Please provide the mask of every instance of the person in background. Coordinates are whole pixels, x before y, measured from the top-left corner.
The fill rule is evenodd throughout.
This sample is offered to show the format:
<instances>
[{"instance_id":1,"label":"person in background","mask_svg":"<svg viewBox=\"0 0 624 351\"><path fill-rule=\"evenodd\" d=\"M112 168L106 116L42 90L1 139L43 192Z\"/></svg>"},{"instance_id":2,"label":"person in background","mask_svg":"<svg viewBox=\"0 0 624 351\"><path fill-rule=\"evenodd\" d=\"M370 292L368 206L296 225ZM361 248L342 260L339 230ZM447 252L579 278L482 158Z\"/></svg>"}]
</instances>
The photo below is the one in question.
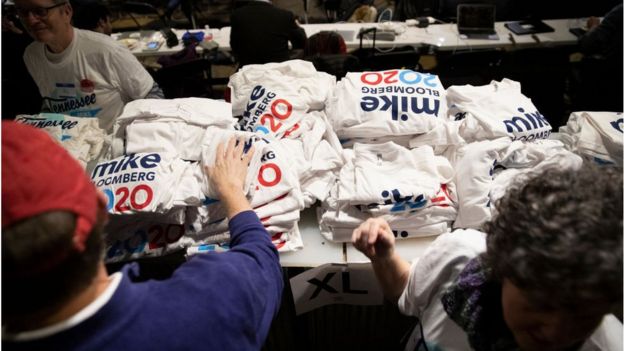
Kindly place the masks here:
<instances>
[{"instance_id":1,"label":"person in background","mask_svg":"<svg viewBox=\"0 0 624 351\"><path fill-rule=\"evenodd\" d=\"M561 350L622 350L622 323L610 313L622 313L622 237L622 170L585 165L579 170L552 169L510 189L495 205L497 213L481 232L474 230L456 230L438 237L420 258L410 264L398 256L394 249L394 237L388 223L380 218L369 219L353 232L353 244L370 259L377 278L386 297L396 302L402 313L419 317L419 324L410 335L405 350L533 350L538 351Z\"/></svg>"},{"instance_id":2,"label":"person in background","mask_svg":"<svg viewBox=\"0 0 624 351\"><path fill-rule=\"evenodd\" d=\"M578 87L580 91L576 98L574 110L610 111L621 112L623 108L623 57L623 7L621 2L605 15L602 21L596 17L590 17L587 22L587 32L579 38L579 48L584 57L580 66Z\"/></svg>"},{"instance_id":3,"label":"person in background","mask_svg":"<svg viewBox=\"0 0 624 351\"><path fill-rule=\"evenodd\" d=\"M111 14L106 5L96 1L90 1L86 2L78 3L73 6L76 8L73 18L73 24L75 28L94 31L100 33L111 36L112 30L112 25L110 19Z\"/></svg>"},{"instance_id":4,"label":"person in background","mask_svg":"<svg viewBox=\"0 0 624 351\"><path fill-rule=\"evenodd\" d=\"M17 14L26 30L35 40L24 52L24 61L43 98L44 112L60 113L75 116L98 118L100 127L108 132L112 131L115 119L120 115L126 103L135 99L150 98L163 98L162 92L149 74L130 51L120 45L108 36L75 28L71 24L73 12L72 6L65 0L15 0Z\"/></svg>"},{"instance_id":5,"label":"person in background","mask_svg":"<svg viewBox=\"0 0 624 351\"><path fill-rule=\"evenodd\" d=\"M141 275L137 263L128 264L119 272L108 276L103 259L104 249L102 229L107 217L106 202L79 164L59 145L43 132L30 126L4 121L2 128L2 350L260 350L280 305L283 282L278 253L268 234L248 202L242 189L253 148L244 154L242 142L231 139L226 146L219 145L214 166L206 170L227 212L231 239L229 252L198 254L182 265L166 280L135 281Z\"/></svg>"},{"instance_id":6,"label":"person in background","mask_svg":"<svg viewBox=\"0 0 624 351\"><path fill-rule=\"evenodd\" d=\"M233 11L231 15L231 25L230 44L235 57L241 66L252 64L262 64L272 62L284 62L295 56L289 49L289 41L292 45L292 50L299 52L302 56L306 41L305 31L299 25L292 12L275 7L269 0L239 0L235 2Z\"/></svg>"},{"instance_id":7,"label":"person in background","mask_svg":"<svg viewBox=\"0 0 624 351\"><path fill-rule=\"evenodd\" d=\"M2 13L2 30L1 34L2 68L1 111L0 115L4 121L6 119L11 120L20 114L35 114L39 113L42 102L37 86L30 75L22 58L25 48L32 43L33 39L26 32L16 15L16 12L13 4L9 5L3 2Z\"/></svg>"}]
</instances>

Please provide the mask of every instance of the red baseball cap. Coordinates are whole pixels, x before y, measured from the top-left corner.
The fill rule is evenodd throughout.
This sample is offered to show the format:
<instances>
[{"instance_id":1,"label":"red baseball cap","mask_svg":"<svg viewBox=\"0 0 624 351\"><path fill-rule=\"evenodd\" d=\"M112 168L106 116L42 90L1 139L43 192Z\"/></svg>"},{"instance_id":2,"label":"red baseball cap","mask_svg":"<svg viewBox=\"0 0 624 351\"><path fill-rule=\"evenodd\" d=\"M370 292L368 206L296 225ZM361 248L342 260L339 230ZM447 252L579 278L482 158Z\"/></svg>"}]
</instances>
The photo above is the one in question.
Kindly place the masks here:
<instances>
[{"instance_id":1,"label":"red baseball cap","mask_svg":"<svg viewBox=\"0 0 624 351\"><path fill-rule=\"evenodd\" d=\"M75 249L80 252L85 251L85 243L97 220L98 211L103 199L81 165L60 145L44 132L34 127L10 121L2 121L2 190L2 228L6 228L24 219L47 212L61 210L73 213L77 216L73 241Z\"/></svg>"}]
</instances>

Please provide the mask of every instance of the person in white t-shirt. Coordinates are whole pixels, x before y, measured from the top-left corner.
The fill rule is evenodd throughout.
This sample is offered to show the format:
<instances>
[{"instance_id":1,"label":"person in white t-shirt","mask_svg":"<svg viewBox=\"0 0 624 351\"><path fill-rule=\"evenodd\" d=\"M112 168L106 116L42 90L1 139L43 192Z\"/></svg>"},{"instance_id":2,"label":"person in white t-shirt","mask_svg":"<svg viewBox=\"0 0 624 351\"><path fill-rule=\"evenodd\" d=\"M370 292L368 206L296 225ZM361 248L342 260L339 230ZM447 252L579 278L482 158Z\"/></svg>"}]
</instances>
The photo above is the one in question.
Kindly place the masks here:
<instances>
[{"instance_id":1,"label":"person in white t-shirt","mask_svg":"<svg viewBox=\"0 0 624 351\"><path fill-rule=\"evenodd\" d=\"M544 173L514 185L496 204L497 214L484 228L484 233L473 230L459 230L439 236L419 259L410 264L398 256L394 249L394 237L388 223L379 218L370 219L354 231L352 237L355 247L369 257L378 280L386 297L396 302L402 313L419 317L419 323L407 341L406 350L541 350L622 350L622 323L610 313L622 312L622 170L595 167L588 163L578 170L547 169Z\"/></svg>"},{"instance_id":2,"label":"person in white t-shirt","mask_svg":"<svg viewBox=\"0 0 624 351\"><path fill-rule=\"evenodd\" d=\"M18 14L27 31L36 40L24 51L24 60L29 72L35 81L44 100L43 111L83 117L98 118L100 128L111 131L116 117L120 115L126 102L142 98L163 98L162 92L151 76L131 53L108 36L71 27L73 9L67 0L16 0L15 3Z\"/></svg>"}]
</instances>

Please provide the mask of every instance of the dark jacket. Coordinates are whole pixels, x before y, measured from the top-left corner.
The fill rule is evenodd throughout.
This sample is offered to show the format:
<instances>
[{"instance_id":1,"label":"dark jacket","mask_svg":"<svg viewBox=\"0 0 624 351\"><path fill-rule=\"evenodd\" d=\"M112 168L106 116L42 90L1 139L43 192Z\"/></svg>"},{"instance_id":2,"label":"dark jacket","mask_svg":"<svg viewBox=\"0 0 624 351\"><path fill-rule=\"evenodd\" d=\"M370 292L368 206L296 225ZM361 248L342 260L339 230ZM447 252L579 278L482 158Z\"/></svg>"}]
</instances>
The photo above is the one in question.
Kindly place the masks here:
<instances>
[{"instance_id":1,"label":"dark jacket","mask_svg":"<svg viewBox=\"0 0 624 351\"><path fill-rule=\"evenodd\" d=\"M293 49L304 49L306 38L305 31L296 24L294 16L292 12L275 7L270 3L262 1L237 1L231 16L231 26L230 45L235 56L241 65L254 64L261 64L271 62L281 62L289 59L289 53L288 42L290 41Z\"/></svg>"}]
</instances>

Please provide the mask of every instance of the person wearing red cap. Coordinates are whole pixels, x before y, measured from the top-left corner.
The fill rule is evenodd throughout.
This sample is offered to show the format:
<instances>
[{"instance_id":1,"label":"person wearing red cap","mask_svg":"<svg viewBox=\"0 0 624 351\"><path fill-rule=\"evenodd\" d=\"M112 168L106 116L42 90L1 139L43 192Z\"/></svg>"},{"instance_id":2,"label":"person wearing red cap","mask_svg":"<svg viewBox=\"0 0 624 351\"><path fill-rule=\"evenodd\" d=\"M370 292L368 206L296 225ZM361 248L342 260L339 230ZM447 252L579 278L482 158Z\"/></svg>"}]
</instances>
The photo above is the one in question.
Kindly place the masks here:
<instances>
[{"instance_id":1,"label":"person wearing red cap","mask_svg":"<svg viewBox=\"0 0 624 351\"><path fill-rule=\"evenodd\" d=\"M236 147L234 138L217 149L218 156L214 166L206 169L217 190L228 213L231 250L225 253L197 255L181 266L167 280L138 282L139 268L136 263L127 265L119 272L109 276L104 265L102 229L107 217L105 201L78 163L59 145L43 132L33 127L12 122L2 122L2 349L7 350L135 350L139 349L190 350L252 350L261 348L280 303L283 286L282 274L276 249L242 191L248 163L253 153L253 148L244 155L241 142Z\"/></svg>"}]
</instances>

